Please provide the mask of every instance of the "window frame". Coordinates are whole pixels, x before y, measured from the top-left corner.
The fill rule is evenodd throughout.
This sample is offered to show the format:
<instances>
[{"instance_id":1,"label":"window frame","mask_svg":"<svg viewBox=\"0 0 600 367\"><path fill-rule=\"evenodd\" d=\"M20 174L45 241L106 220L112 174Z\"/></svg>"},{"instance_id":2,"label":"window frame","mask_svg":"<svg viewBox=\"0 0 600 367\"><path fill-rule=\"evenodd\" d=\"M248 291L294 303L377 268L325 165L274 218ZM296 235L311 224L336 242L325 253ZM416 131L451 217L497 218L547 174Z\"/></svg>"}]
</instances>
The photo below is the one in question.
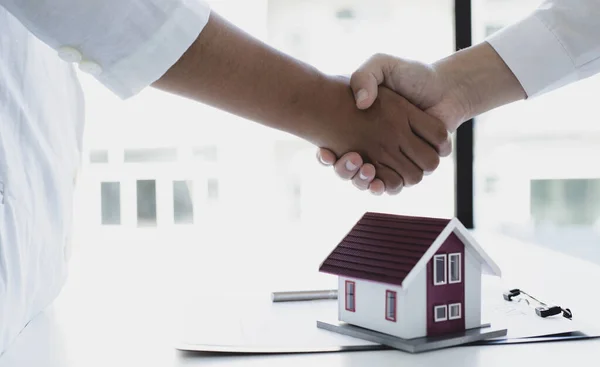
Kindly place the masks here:
<instances>
[{"instance_id":1,"label":"window frame","mask_svg":"<svg viewBox=\"0 0 600 367\"><path fill-rule=\"evenodd\" d=\"M397 320L397 292L395 291L390 290L386 290L385 299L385 318L387 321L396 322ZM393 317L389 317L389 296L393 294Z\"/></svg>"},{"instance_id":2,"label":"window frame","mask_svg":"<svg viewBox=\"0 0 600 367\"><path fill-rule=\"evenodd\" d=\"M455 152L455 199L455 217L468 229L475 229L474 216L474 199L475 195L474 186L474 117L462 123L461 128L456 131L454 148ZM473 33L472 4L472 0L454 0L454 12L455 50L458 51L473 46L472 31Z\"/></svg>"},{"instance_id":3,"label":"window frame","mask_svg":"<svg viewBox=\"0 0 600 367\"><path fill-rule=\"evenodd\" d=\"M447 276L448 270L447 255L445 254L435 254L433 260L433 280L434 286L444 285L448 284L448 280ZM438 259L441 258L444 260L444 271L442 272L444 276L444 280L440 282L437 281L438 276L437 267L437 259Z\"/></svg>"},{"instance_id":4,"label":"window frame","mask_svg":"<svg viewBox=\"0 0 600 367\"><path fill-rule=\"evenodd\" d=\"M448 320L458 320L462 318L462 304L460 303L453 303L448 305L448 315L447 313ZM457 306L458 310L458 316L452 316L452 312L451 311L453 306Z\"/></svg>"},{"instance_id":5,"label":"window frame","mask_svg":"<svg viewBox=\"0 0 600 367\"><path fill-rule=\"evenodd\" d=\"M344 297L345 306L345 310L351 312L356 312L356 282L354 281L346 280L345 283L345 294L344 292L345 298ZM352 285L353 289L353 294L351 295L353 300L352 305L354 307L350 308L348 305L349 293L349 285Z\"/></svg>"},{"instance_id":6,"label":"window frame","mask_svg":"<svg viewBox=\"0 0 600 367\"><path fill-rule=\"evenodd\" d=\"M448 254L448 284L458 284L462 282L462 254L460 253L450 253L452 254ZM454 257L458 257L458 280L452 280L452 258Z\"/></svg>"},{"instance_id":7,"label":"window frame","mask_svg":"<svg viewBox=\"0 0 600 367\"><path fill-rule=\"evenodd\" d=\"M446 305L436 305L438 306L434 306L434 322L441 322L448 321L448 306ZM438 315L437 310L439 309L444 309L445 315L445 317L443 318L438 318Z\"/></svg>"}]
</instances>

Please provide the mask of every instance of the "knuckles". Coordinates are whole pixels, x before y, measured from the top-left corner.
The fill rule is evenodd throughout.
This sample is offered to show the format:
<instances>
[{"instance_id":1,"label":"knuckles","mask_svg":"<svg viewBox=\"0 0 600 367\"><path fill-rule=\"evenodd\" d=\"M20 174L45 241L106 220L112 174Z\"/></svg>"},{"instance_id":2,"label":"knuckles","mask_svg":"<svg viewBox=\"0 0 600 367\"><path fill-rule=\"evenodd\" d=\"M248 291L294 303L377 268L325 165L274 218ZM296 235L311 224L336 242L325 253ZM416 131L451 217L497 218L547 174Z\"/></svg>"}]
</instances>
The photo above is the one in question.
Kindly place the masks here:
<instances>
[{"instance_id":1,"label":"knuckles","mask_svg":"<svg viewBox=\"0 0 600 367\"><path fill-rule=\"evenodd\" d=\"M437 143L441 145L441 144L445 144L448 140L449 138L449 134L448 130L444 127L443 126L437 128L436 135Z\"/></svg>"},{"instance_id":2,"label":"knuckles","mask_svg":"<svg viewBox=\"0 0 600 367\"><path fill-rule=\"evenodd\" d=\"M434 144L439 151L445 151L452 148L448 147L450 139L450 135L448 131L445 127L441 126L436 128L434 132L434 137L435 141Z\"/></svg>"},{"instance_id":3,"label":"knuckles","mask_svg":"<svg viewBox=\"0 0 600 367\"><path fill-rule=\"evenodd\" d=\"M396 181L392 183L385 182L384 181L387 192L392 195L395 195L401 192L403 188L403 183L400 181Z\"/></svg>"},{"instance_id":4,"label":"knuckles","mask_svg":"<svg viewBox=\"0 0 600 367\"><path fill-rule=\"evenodd\" d=\"M423 179L424 175L423 171L417 170L413 172L412 172L404 177L406 186L413 186L419 184Z\"/></svg>"},{"instance_id":5,"label":"knuckles","mask_svg":"<svg viewBox=\"0 0 600 367\"><path fill-rule=\"evenodd\" d=\"M381 53L376 53L369 58L367 62L369 64L379 64L383 63L389 59L390 57L390 55L389 54Z\"/></svg>"},{"instance_id":6,"label":"knuckles","mask_svg":"<svg viewBox=\"0 0 600 367\"><path fill-rule=\"evenodd\" d=\"M429 156L424 164L424 171L431 172L435 171L439 166L441 161L439 156L436 154L429 155Z\"/></svg>"}]
</instances>

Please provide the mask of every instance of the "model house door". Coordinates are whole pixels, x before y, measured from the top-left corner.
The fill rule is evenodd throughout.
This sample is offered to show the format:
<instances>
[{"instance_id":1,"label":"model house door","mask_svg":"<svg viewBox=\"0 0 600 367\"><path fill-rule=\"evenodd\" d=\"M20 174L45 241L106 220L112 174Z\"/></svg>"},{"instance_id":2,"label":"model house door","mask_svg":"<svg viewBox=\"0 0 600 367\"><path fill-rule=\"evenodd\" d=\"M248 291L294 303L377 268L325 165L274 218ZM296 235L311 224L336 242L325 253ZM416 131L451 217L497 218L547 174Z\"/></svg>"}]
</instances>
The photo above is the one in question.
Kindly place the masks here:
<instances>
[{"instance_id":1,"label":"model house door","mask_svg":"<svg viewBox=\"0 0 600 367\"><path fill-rule=\"evenodd\" d=\"M465 331L465 314L464 259L465 255L463 243L452 233L428 263L427 272L427 336L433 336L455 332Z\"/></svg>"}]
</instances>

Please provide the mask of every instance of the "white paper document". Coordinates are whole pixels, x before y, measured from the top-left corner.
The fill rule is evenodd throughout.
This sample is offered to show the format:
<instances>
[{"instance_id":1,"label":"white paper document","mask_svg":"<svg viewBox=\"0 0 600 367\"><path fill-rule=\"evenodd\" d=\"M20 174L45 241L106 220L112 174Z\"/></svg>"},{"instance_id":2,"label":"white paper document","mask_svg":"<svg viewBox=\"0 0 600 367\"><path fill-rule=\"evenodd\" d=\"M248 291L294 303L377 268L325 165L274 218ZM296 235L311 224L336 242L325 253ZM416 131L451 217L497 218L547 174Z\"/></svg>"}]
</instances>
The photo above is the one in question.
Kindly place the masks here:
<instances>
[{"instance_id":1,"label":"white paper document","mask_svg":"<svg viewBox=\"0 0 600 367\"><path fill-rule=\"evenodd\" d=\"M377 344L322 330L317 328L317 318L337 319L337 300L272 303L268 294L261 298L253 297L238 298L224 297L200 303L201 307L193 307L197 312L187 308L184 316L180 321L180 330L176 349L215 352L254 353L290 353L370 349L383 349Z\"/></svg>"},{"instance_id":2,"label":"white paper document","mask_svg":"<svg viewBox=\"0 0 600 367\"><path fill-rule=\"evenodd\" d=\"M387 349L377 344L316 328L317 320L330 321L337 321L337 300L331 300L272 303L269 294L249 296L206 296L200 297L189 303L179 318L179 332L177 336L176 349L209 352L248 353L290 353ZM483 291L482 322L492 324L494 328L506 328L508 332L507 336L499 339L511 339L533 337L579 331L578 324L559 315L544 319L535 314L535 304L528 305L524 302L507 302L502 297L503 289L486 287Z\"/></svg>"}]
</instances>

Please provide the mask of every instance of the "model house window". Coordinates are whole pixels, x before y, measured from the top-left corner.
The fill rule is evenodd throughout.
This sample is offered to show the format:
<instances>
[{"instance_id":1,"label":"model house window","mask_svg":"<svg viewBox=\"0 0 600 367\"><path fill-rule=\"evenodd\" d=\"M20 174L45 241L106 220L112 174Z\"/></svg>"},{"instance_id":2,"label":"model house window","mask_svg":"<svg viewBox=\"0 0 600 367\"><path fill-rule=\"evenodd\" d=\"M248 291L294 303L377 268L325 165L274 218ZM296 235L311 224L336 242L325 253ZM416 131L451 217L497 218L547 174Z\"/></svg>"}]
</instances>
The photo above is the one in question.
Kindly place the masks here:
<instances>
[{"instance_id":1,"label":"model house window","mask_svg":"<svg viewBox=\"0 0 600 367\"><path fill-rule=\"evenodd\" d=\"M443 305L439 306L435 306L434 309L434 321L437 322L446 321L448 318L447 311L447 307L446 305Z\"/></svg>"},{"instance_id":2,"label":"model house window","mask_svg":"<svg viewBox=\"0 0 600 367\"><path fill-rule=\"evenodd\" d=\"M434 258L433 270L434 281L434 285L442 285L447 283L446 277L447 269L446 259L446 255L435 255Z\"/></svg>"},{"instance_id":3,"label":"model house window","mask_svg":"<svg viewBox=\"0 0 600 367\"><path fill-rule=\"evenodd\" d=\"M386 320L391 321L396 321L397 296L396 292L388 290L386 292Z\"/></svg>"},{"instance_id":4,"label":"model house window","mask_svg":"<svg viewBox=\"0 0 600 367\"><path fill-rule=\"evenodd\" d=\"M346 281L345 286L345 295L346 305L345 307L347 311L355 312L355 282L350 281Z\"/></svg>"},{"instance_id":5,"label":"model house window","mask_svg":"<svg viewBox=\"0 0 600 367\"><path fill-rule=\"evenodd\" d=\"M461 281L461 254L459 253L449 254L449 283L460 283Z\"/></svg>"},{"instance_id":6,"label":"model house window","mask_svg":"<svg viewBox=\"0 0 600 367\"><path fill-rule=\"evenodd\" d=\"M455 303L457 304L450 304L449 307L449 320L461 319L461 304L459 303Z\"/></svg>"}]
</instances>

